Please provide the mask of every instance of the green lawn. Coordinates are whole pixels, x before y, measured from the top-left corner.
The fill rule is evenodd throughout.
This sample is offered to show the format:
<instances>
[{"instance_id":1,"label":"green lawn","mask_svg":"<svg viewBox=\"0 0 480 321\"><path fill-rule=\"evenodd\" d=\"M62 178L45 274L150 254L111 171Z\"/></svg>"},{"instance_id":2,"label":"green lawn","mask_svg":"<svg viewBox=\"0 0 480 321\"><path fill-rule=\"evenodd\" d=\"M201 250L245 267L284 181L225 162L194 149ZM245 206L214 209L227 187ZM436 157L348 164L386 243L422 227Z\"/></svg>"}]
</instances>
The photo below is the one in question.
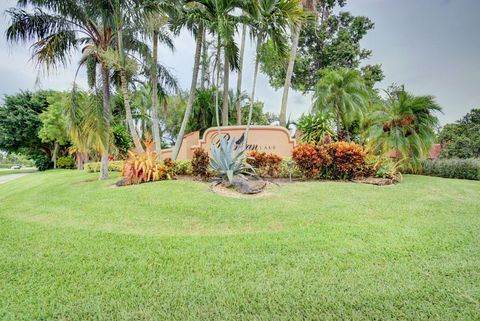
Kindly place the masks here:
<instances>
[{"instance_id":1,"label":"green lawn","mask_svg":"<svg viewBox=\"0 0 480 321\"><path fill-rule=\"evenodd\" d=\"M480 320L480 182L416 176L406 176L403 184L387 187L335 182L297 183L272 189L270 196L248 200L227 198L210 193L208 184L183 181L168 181L121 188L109 188L111 182L99 182L96 175L67 170L32 174L0 186L0 320L289 320Z\"/></svg>"},{"instance_id":2,"label":"green lawn","mask_svg":"<svg viewBox=\"0 0 480 321\"><path fill-rule=\"evenodd\" d=\"M2 176L14 174L27 173L31 173L37 171L35 168L23 168L18 170L4 169L0 169L0 176Z\"/></svg>"}]
</instances>

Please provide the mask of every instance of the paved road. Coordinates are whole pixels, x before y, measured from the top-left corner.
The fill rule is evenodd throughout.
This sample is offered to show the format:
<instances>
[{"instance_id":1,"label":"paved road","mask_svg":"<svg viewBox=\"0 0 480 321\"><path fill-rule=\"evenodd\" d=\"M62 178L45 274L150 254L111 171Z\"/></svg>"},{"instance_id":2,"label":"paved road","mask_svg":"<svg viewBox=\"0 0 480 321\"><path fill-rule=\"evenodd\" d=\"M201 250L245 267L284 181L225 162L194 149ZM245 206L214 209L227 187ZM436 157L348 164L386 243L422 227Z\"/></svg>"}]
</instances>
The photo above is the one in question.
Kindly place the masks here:
<instances>
[{"instance_id":1,"label":"paved road","mask_svg":"<svg viewBox=\"0 0 480 321\"><path fill-rule=\"evenodd\" d=\"M0 184L2 184L16 179L30 174L32 173L17 173L19 174L15 174L0 176Z\"/></svg>"}]
</instances>

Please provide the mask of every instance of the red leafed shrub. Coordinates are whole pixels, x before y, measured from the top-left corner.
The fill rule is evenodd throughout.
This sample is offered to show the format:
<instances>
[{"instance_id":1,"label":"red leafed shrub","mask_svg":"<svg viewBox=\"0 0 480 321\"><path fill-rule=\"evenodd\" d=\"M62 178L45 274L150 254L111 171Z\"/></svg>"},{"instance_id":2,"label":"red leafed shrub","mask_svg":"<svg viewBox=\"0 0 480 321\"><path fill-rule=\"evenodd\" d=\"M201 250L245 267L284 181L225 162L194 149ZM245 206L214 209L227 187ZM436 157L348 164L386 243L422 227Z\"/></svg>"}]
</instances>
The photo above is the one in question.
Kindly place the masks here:
<instances>
[{"instance_id":1,"label":"red leafed shrub","mask_svg":"<svg viewBox=\"0 0 480 321\"><path fill-rule=\"evenodd\" d=\"M304 176L309 178L317 176L323 172L332 163L332 158L325 147L321 145L319 146L312 143L308 143L304 144L300 144L293 149L292 156L293 160L301 171Z\"/></svg>"},{"instance_id":2,"label":"red leafed shrub","mask_svg":"<svg viewBox=\"0 0 480 321\"><path fill-rule=\"evenodd\" d=\"M257 171L260 176L265 176L276 177L280 174L282 158L278 155L273 153L269 153L254 151L250 151L247 155L247 163L254 167Z\"/></svg>"},{"instance_id":3,"label":"red leafed shrub","mask_svg":"<svg viewBox=\"0 0 480 321\"><path fill-rule=\"evenodd\" d=\"M210 176L209 165L210 158L209 158L208 154L204 149L200 148L196 148L194 151L192 161L191 160L192 168L192 174L195 176L202 177L200 178L206 179Z\"/></svg>"},{"instance_id":4,"label":"red leafed shrub","mask_svg":"<svg viewBox=\"0 0 480 321\"><path fill-rule=\"evenodd\" d=\"M365 158L366 154L363 146L350 142L339 141L334 143L329 144L326 146L328 151L332 158L332 165L329 171L329 175L333 178L342 179L348 179L361 176L364 171L364 167L366 166Z\"/></svg>"},{"instance_id":5,"label":"red leafed shrub","mask_svg":"<svg viewBox=\"0 0 480 321\"><path fill-rule=\"evenodd\" d=\"M129 158L125 161L121 176L125 179L122 185L140 184L145 182L149 182L163 180L172 179L173 177L169 168L162 162L158 161L156 153L148 149L144 152L128 151Z\"/></svg>"}]
</instances>

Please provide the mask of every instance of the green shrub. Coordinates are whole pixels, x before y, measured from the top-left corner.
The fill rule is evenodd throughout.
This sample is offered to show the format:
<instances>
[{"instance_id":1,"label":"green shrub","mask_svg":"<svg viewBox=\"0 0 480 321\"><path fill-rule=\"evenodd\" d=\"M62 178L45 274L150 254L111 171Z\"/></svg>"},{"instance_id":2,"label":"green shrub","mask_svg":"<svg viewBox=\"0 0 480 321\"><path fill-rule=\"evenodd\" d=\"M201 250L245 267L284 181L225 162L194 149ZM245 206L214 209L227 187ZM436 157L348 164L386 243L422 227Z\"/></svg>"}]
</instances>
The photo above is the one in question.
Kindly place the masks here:
<instances>
[{"instance_id":1,"label":"green shrub","mask_svg":"<svg viewBox=\"0 0 480 321\"><path fill-rule=\"evenodd\" d=\"M72 156L68 156L64 157L61 157L57 159L57 168L62 169L75 169L75 162Z\"/></svg>"},{"instance_id":2,"label":"green shrub","mask_svg":"<svg viewBox=\"0 0 480 321\"><path fill-rule=\"evenodd\" d=\"M435 160L427 160L422 162L421 168L418 174L430 176L435 176L449 178L465 179L474 180L480 180L480 159L439 159Z\"/></svg>"},{"instance_id":3,"label":"green shrub","mask_svg":"<svg viewBox=\"0 0 480 321\"><path fill-rule=\"evenodd\" d=\"M176 175L192 175L192 162L188 160L176 160L175 163L174 171Z\"/></svg>"},{"instance_id":4,"label":"green shrub","mask_svg":"<svg viewBox=\"0 0 480 321\"><path fill-rule=\"evenodd\" d=\"M121 172L123 168L124 165L124 161L109 161L108 166L108 170L110 171L117 172ZM88 172L100 172L100 162L92 162L84 164L84 170Z\"/></svg>"},{"instance_id":5,"label":"green shrub","mask_svg":"<svg viewBox=\"0 0 480 321\"><path fill-rule=\"evenodd\" d=\"M8 169L12 167L12 166L16 166L18 164L0 164L0 169L6 169L4 168Z\"/></svg>"},{"instance_id":6,"label":"green shrub","mask_svg":"<svg viewBox=\"0 0 480 321\"><path fill-rule=\"evenodd\" d=\"M279 178L289 178L290 174L290 170L292 173L292 178L300 178L303 176L301 170L295 163L291 158L285 158L281 161L280 165L280 169L278 175Z\"/></svg>"},{"instance_id":7,"label":"green shrub","mask_svg":"<svg viewBox=\"0 0 480 321\"><path fill-rule=\"evenodd\" d=\"M43 154L39 154L32 157L34 161L35 166L39 171L43 171L53 168L53 163L50 158L47 155Z\"/></svg>"}]
</instances>

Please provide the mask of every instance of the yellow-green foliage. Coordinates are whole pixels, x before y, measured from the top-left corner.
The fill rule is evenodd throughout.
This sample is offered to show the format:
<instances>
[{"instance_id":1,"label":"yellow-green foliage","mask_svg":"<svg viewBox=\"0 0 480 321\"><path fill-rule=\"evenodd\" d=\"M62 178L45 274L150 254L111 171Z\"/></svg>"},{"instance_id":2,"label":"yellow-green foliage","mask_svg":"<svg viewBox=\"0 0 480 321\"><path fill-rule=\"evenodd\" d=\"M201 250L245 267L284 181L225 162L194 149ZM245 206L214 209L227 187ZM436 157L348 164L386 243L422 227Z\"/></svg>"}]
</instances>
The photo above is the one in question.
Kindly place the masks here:
<instances>
[{"instance_id":1,"label":"yellow-green foliage","mask_svg":"<svg viewBox=\"0 0 480 321\"><path fill-rule=\"evenodd\" d=\"M108 166L108 170L110 171L117 172L121 172L123 168L124 165L124 161L109 161ZM84 170L87 172L100 172L100 162L89 162L91 163L86 163L84 166Z\"/></svg>"},{"instance_id":2,"label":"yellow-green foliage","mask_svg":"<svg viewBox=\"0 0 480 321\"><path fill-rule=\"evenodd\" d=\"M174 171L176 175L192 175L192 165L191 161L187 160L176 160L174 166Z\"/></svg>"}]
</instances>

